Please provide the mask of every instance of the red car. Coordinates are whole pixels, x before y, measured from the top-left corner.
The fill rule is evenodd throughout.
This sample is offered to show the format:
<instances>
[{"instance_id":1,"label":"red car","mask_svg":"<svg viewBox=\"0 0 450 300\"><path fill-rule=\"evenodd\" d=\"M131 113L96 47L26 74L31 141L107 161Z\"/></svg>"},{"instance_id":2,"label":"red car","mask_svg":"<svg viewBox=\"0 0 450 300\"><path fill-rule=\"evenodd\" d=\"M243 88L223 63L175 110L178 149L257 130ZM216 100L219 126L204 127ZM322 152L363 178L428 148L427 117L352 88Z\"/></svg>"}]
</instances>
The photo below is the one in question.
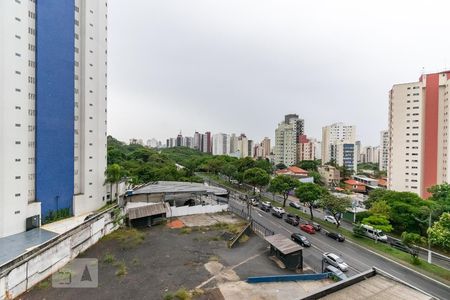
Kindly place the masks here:
<instances>
[{"instance_id":1,"label":"red car","mask_svg":"<svg viewBox=\"0 0 450 300\"><path fill-rule=\"evenodd\" d=\"M302 224L301 226L300 224L300 229L310 234L314 234L315 232L315 230L313 226L308 224Z\"/></svg>"}]
</instances>

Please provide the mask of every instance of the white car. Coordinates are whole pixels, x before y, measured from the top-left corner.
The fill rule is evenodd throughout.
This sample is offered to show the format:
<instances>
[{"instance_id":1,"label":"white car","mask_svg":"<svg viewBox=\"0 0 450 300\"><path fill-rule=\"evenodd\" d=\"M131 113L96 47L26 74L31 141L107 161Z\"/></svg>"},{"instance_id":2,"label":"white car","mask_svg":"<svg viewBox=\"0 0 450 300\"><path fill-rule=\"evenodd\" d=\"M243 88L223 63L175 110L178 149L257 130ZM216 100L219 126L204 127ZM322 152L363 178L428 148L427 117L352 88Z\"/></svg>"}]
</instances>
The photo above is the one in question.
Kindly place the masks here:
<instances>
[{"instance_id":1,"label":"white car","mask_svg":"<svg viewBox=\"0 0 450 300\"><path fill-rule=\"evenodd\" d=\"M281 207L272 207L272 209L276 212L281 213L279 214L284 214L286 213L284 209Z\"/></svg>"},{"instance_id":2,"label":"white car","mask_svg":"<svg viewBox=\"0 0 450 300\"><path fill-rule=\"evenodd\" d=\"M348 271L348 265L337 255L333 253L330 253L326 252L323 254L323 258L331 265L338 268L342 271L344 272Z\"/></svg>"},{"instance_id":3,"label":"white car","mask_svg":"<svg viewBox=\"0 0 450 300\"><path fill-rule=\"evenodd\" d=\"M329 222L333 224L337 224L337 221L333 216L327 215L324 217L324 221L325 221Z\"/></svg>"}]
</instances>

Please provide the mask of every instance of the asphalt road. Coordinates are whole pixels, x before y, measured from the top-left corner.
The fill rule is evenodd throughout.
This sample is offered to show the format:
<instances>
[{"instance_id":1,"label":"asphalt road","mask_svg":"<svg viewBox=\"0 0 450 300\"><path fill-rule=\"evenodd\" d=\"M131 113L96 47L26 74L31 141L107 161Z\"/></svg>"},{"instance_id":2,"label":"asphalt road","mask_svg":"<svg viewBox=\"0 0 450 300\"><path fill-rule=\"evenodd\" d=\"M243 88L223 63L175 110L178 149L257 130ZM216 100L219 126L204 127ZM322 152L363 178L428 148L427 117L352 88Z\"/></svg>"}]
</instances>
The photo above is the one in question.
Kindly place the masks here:
<instances>
[{"instance_id":1,"label":"asphalt road","mask_svg":"<svg viewBox=\"0 0 450 300\"><path fill-rule=\"evenodd\" d=\"M432 252L432 263L447 269L450 269L450 259L447 257L434 252ZM283 198L275 194L275 198L271 193L263 192L263 196L281 203L283 202ZM426 261L428 260L428 253L427 249L419 248L419 257ZM319 218L323 220L325 214L322 210L318 209L314 209L314 216ZM345 221L341 221L341 227L351 231L353 230L353 225ZM305 208L307 213L309 214L309 208ZM287 206L290 201L291 200L287 200ZM389 237L391 240L395 238Z\"/></svg>"},{"instance_id":2,"label":"asphalt road","mask_svg":"<svg viewBox=\"0 0 450 300\"><path fill-rule=\"evenodd\" d=\"M276 233L282 234L290 238L291 233L299 232L308 237L313 246L305 249L303 253L305 265L317 272L321 272L322 264L322 254L325 252L332 252L340 256L349 266L349 270L346 276L351 276L374 267L378 268L412 285L413 285L439 299L450 299L450 287L444 284L420 274L402 265L374 253L351 242L347 241L341 243L329 238L322 233L311 235L301 231L299 228L288 224L283 220L272 216L270 212L265 212L256 207L252 207L251 212L252 218ZM230 197L229 205L237 209L246 211L246 207L243 202Z\"/></svg>"}]
</instances>

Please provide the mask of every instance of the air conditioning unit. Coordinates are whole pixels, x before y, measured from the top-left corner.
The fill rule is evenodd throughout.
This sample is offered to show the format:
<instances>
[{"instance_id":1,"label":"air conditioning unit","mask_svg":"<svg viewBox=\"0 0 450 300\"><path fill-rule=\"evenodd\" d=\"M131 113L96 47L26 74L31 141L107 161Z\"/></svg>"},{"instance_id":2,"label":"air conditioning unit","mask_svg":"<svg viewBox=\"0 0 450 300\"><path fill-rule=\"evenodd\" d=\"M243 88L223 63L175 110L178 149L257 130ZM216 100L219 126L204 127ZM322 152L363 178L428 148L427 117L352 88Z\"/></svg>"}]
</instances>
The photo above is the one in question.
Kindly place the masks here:
<instances>
[{"instance_id":1,"label":"air conditioning unit","mask_svg":"<svg viewBox=\"0 0 450 300\"><path fill-rule=\"evenodd\" d=\"M37 215L30 217L26 219L26 231L32 230L32 229L40 227L40 215Z\"/></svg>"}]
</instances>

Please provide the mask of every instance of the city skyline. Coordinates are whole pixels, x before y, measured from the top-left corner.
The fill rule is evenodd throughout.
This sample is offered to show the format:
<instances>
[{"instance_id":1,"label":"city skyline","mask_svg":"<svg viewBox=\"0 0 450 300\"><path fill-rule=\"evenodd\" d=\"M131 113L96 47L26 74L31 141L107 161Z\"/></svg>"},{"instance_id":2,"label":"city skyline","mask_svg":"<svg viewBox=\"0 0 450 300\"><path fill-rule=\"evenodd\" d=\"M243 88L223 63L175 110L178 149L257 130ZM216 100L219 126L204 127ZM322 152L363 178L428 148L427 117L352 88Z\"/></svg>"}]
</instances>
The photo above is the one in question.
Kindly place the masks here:
<instances>
[{"instance_id":1,"label":"city skyline","mask_svg":"<svg viewBox=\"0 0 450 300\"><path fill-rule=\"evenodd\" d=\"M443 38L447 33L447 14L450 3L436 0L433 5L425 5L420 1L377 1L376 6L356 1L318 1L305 3L296 1L281 1L273 2L247 1L245 5L240 1L200 1L196 3L153 1L134 1L130 3L114 0L109 2L109 58L109 134L126 141L134 135L161 139L178 132L181 127L184 131L239 132L243 130L257 141L267 135L274 140L273 128L277 125L279 117L293 111L302 116L312 137L320 138L322 125L338 122L355 125L358 129L357 139L368 145L379 143L379 131L387 129L389 92L394 82L412 82L417 80L417 74L443 69L449 65L450 40Z\"/></svg>"}]
</instances>

